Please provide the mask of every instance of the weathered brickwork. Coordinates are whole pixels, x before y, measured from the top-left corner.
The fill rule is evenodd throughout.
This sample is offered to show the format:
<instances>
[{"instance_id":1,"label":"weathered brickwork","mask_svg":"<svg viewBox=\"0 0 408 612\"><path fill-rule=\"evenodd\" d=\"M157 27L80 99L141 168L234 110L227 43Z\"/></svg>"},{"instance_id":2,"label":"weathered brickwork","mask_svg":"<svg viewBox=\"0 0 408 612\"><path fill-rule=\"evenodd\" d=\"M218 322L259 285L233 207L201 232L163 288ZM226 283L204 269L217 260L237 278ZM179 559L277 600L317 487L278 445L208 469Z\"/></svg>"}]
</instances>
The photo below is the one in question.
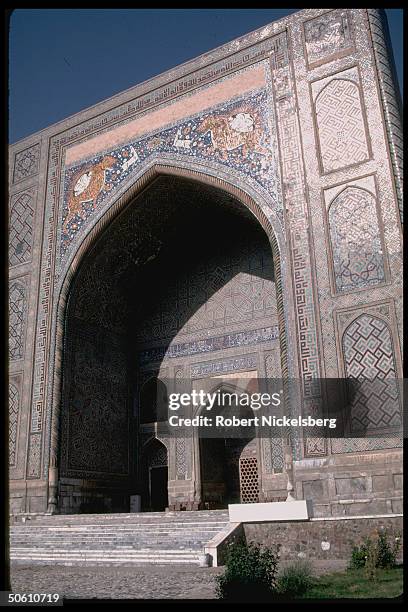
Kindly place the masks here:
<instances>
[{"instance_id":1,"label":"weathered brickwork","mask_svg":"<svg viewBox=\"0 0 408 612\"><path fill-rule=\"evenodd\" d=\"M156 422L138 422L142 385L160 375L175 381L210 376L261 378L283 376L302 380L299 397L289 398L309 414L327 400L325 384L315 384L317 379L367 376L396 381L401 375L401 142L398 95L395 89L383 13L375 9L307 9L271 24L34 135L10 147L9 323L10 327L9 455L13 473L13 509L79 511L101 506L118 509L143 490L155 467L145 453L156 437ZM390 461L399 475L399 391L396 383L394 392L388 384L378 395L385 406L369 414L370 427L389 426L396 430L393 438L308 438L291 431L297 496L316 499L321 514L339 515L350 484L360 482L362 466L374 479L358 493L371 512L396 513L403 491L388 478L380 495L378 487ZM202 502L202 453L196 440L161 440L167 454L169 503L171 507L196 509ZM250 471L256 469L248 489L262 501L283 497L287 486L282 439L253 441ZM360 395L355 400L349 426L356 431L368 423ZM245 476L243 449L231 451L231 471L242 466L232 479ZM331 466L340 471L345 484L335 483ZM362 513L356 501L349 512Z\"/></svg>"},{"instance_id":2,"label":"weathered brickwork","mask_svg":"<svg viewBox=\"0 0 408 612\"><path fill-rule=\"evenodd\" d=\"M401 541L400 554L402 558L402 541L403 521L402 516L389 518L385 516L371 518L367 516L364 520L358 519L317 520L304 523L282 522L278 524L244 524L244 531L247 542L256 542L263 545L272 547L280 545L281 560L310 559L341 559L350 560L352 548L357 545L361 545L366 537L372 537L374 532L383 529L388 533L391 538L399 537Z\"/></svg>"}]
</instances>

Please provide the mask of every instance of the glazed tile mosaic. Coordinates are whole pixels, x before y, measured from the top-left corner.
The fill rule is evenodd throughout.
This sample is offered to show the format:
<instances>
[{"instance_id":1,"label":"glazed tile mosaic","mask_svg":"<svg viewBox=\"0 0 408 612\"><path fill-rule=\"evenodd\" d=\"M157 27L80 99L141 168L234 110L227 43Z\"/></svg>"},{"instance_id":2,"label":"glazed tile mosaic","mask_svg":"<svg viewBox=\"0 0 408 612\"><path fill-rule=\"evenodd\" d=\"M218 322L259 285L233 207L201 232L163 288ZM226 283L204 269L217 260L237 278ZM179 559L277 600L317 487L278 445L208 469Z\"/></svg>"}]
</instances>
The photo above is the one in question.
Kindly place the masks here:
<instances>
[{"instance_id":1,"label":"glazed tile mosaic","mask_svg":"<svg viewBox=\"0 0 408 612\"><path fill-rule=\"evenodd\" d=\"M224 166L234 168L257 181L271 192L276 191L276 158L271 142L267 95L264 89L248 97L226 104L222 104L212 111L198 115L167 129L112 150L66 170L65 176L61 242L61 257L63 257L76 235L100 205L106 196L131 174L144 161L153 153L168 152L175 152L198 158L215 160Z\"/></svg>"}]
</instances>

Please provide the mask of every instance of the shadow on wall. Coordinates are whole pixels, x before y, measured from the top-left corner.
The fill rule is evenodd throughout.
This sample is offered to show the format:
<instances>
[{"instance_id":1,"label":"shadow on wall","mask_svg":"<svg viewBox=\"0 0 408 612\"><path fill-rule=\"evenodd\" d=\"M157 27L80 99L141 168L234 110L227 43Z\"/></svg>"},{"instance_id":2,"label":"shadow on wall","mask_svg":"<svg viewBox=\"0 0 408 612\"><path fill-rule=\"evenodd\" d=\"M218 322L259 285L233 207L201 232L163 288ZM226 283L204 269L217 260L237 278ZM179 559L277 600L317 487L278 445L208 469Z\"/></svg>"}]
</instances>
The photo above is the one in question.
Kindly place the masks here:
<instances>
[{"instance_id":1,"label":"shadow on wall","mask_svg":"<svg viewBox=\"0 0 408 612\"><path fill-rule=\"evenodd\" d=\"M248 322L276 318L272 251L267 237L258 222L242 204L221 190L189 180L163 176L156 180L113 221L84 259L73 282L68 301L64 345L60 457L60 507L62 512L95 511L104 504L114 509L132 494L140 491L140 466L138 441L138 421L132 418L132 406L143 378L140 368L144 359L154 361L157 375L170 346L178 342L179 332L194 334L198 340L207 335L220 336L225 326L236 325L240 330ZM152 417L144 413L142 421L148 422ZM128 511L128 505L123 502L122 510Z\"/></svg>"}]
</instances>

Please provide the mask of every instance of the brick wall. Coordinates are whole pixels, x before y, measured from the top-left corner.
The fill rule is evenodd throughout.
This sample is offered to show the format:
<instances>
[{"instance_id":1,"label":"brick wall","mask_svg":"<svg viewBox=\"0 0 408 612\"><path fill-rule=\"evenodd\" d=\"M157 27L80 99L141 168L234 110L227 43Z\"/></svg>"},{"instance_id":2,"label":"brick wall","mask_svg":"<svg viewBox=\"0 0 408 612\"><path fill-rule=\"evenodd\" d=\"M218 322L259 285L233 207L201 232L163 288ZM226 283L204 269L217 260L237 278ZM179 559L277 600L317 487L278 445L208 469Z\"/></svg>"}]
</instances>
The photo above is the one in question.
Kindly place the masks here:
<instances>
[{"instance_id":1,"label":"brick wall","mask_svg":"<svg viewBox=\"0 0 408 612\"><path fill-rule=\"evenodd\" d=\"M370 536L376 529L384 528L395 536L399 534L402 538L403 522L402 515L385 516L324 519L315 519L305 522L249 523L244 525L244 530L247 542L256 542L266 546L281 545L281 559L307 558L314 559L349 559L354 545L360 545L366 536ZM402 556L402 546L400 552Z\"/></svg>"}]
</instances>

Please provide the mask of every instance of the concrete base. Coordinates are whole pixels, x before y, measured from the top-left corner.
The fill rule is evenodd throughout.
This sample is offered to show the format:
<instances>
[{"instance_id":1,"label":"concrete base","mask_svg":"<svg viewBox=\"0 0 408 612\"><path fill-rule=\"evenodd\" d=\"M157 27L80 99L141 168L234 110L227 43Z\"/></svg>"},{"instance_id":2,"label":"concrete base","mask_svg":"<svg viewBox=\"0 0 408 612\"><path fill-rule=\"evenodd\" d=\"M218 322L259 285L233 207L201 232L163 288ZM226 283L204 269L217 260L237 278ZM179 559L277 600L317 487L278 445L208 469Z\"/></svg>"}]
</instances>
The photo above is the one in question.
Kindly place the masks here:
<instances>
[{"instance_id":1,"label":"concrete base","mask_svg":"<svg viewBox=\"0 0 408 612\"><path fill-rule=\"evenodd\" d=\"M228 506L230 522L237 523L256 522L293 521L304 521L309 519L311 515L311 509L306 500L295 500L295 501L243 504L231 504Z\"/></svg>"},{"instance_id":2,"label":"concrete base","mask_svg":"<svg viewBox=\"0 0 408 612\"><path fill-rule=\"evenodd\" d=\"M211 564L214 568L224 564L226 550L229 545L232 544L240 539L245 539L245 536L242 524L229 522L228 526L219 533L214 536L204 547L204 553L208 554L210 558Z\"/></svg>"}]
</instances>

